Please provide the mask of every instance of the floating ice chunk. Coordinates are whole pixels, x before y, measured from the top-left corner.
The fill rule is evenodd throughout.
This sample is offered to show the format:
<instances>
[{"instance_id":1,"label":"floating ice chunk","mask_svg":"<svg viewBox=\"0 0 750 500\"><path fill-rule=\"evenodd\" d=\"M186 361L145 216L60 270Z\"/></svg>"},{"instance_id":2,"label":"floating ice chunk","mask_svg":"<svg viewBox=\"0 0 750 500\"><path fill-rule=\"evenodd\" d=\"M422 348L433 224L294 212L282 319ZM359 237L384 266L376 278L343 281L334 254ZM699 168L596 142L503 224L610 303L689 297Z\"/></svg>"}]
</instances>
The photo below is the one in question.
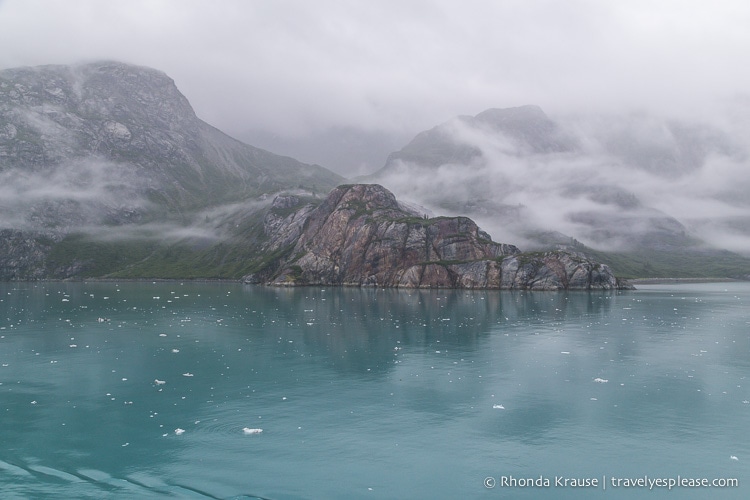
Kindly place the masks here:
<instances>
[{"instance_id":1,"label":"floating ice chunk","mask_svg":"<svg viewBox=\"0 0 750 500\"><path fill-rule=\"evenodd\" d=\"M154 382L157 385L162 385L166 384L166 381L157 379L155 379Z\"/></svg>"},{"instance_id":2,"label":"floating ice chunk","mask_svg":"<svg viewBox=\"0 0 750 500\"><path fill-rule=\"evenodd\" d=\"M505 409L505 407L503 405L499 404L493 404L492 408L495 409Z\"/></svg>"},{"instance_id":3,"label":"floating ice chunk","mask_svg":"<svg viewBox=\"0 0 750 500\"><path fill-rule=\"evenodd\" d=\"M195 376L191 373L188 372L181 374L186 377L191 377Z\"/></svg>"},{"instance_id":4,"label":"floating ice chunk","mask_svg":"<svg viewBox=\"0 0 750 500\"><path fill-rule=\"evenodd\" d=\"M597 377L593 381L597 383L608 383L608 379L605 379Z\"/></svg>"},{"instance_id":5,"label":"floating ice chunk","mask_svg":"<svg viewBox=\"0 0 750 500\"><path fill-rule=\"evenodd\" d=\"M180 428L178 428L174 431L176 435L181 435L186 432L185 431L185 430Z\"/></svg>"},{"instance_id":6,"label":"floating ice chunk","mask_svg":"<svg viewBox=\"0 0 750 500\"><path fill-rule=\"evenodd\" d=\"M246 427L242 429L244 434L246 435L250 435L261 434L263 431L263 429L257 428L250 428Z\"/></svg>"}]
</instances>

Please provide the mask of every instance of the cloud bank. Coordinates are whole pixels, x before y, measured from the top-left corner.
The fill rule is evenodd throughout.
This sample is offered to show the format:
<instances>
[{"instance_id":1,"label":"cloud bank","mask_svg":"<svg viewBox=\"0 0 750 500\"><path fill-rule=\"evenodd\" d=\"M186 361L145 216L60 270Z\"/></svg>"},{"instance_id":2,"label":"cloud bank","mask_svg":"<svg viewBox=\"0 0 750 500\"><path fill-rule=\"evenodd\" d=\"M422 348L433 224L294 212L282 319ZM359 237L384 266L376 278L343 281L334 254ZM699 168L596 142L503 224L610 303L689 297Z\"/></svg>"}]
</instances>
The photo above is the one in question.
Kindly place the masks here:
<instances>
[{"instance_id":1,"label":"cloud bank","mask_svg":"<svg viewBox=\"0 0 750 500\"><path fill-rule=\"evenodd\" d=\"M388 151L375 152L368 143L391 144L453 116L477 113L486 108L537 104L553 115L575 112L617 113L635 108L675 117L705 117L740 96L748 96L750 69L744 62L750 41L750 3L739 0L711 3L688 0L605 2L594 0L537 0L504 2L435 0L364 2L281 0L272 2L237 0L144 0L122 1L74 0L56 3L43 0L6 0L0 3L0 67L112 59L159 68L172 76L203 119L238 138L260 146L283 146L304 162L336 162L340 172L379 168ZM331 130L355 130L347 158L337 158L321 141Z\"/></svg>"}]
</instances>

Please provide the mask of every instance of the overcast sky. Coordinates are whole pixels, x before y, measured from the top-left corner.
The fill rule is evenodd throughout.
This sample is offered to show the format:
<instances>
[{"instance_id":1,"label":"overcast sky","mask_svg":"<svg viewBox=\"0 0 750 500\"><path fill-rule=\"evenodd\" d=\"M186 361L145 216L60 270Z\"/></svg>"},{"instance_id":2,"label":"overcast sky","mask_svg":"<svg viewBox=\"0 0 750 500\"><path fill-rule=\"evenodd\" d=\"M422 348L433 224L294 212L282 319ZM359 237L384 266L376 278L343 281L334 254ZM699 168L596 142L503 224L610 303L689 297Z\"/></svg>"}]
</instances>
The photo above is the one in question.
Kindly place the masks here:
<instances>
[{"instance_id":1,"label":"overcast sky","mask_svg":"<svg viewBox=\"0 0 750 500\"><path fill-rule=\"evenodd\" d=\"M416 133L461 114L475 114L488 108L538 104L551 114L644 110L663 115L699 118L727 105L750 90L750 65L746 64L750 41L750 2L724 0L715 2L684 0L494 0L393 1L269 0L124 0L0 0L0 68L47 64L67 64L102 59L113 59L161 69L173 78L201 118L239 139L311 162L355 172L381 167L386 155ZM340 140L339 164L331 165L337 153L315 149L323 138Z\"/></svg>"}]
</instances>

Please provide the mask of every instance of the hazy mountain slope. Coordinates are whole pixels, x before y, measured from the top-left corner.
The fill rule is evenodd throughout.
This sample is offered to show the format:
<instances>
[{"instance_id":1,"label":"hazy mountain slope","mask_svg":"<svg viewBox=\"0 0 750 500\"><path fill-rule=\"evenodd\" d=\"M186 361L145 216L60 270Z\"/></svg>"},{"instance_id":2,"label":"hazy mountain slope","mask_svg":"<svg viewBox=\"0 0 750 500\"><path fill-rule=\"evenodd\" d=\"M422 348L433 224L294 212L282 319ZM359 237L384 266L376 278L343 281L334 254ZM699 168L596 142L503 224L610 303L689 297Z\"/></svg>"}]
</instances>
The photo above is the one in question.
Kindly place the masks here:
<instances>
[{"instance_id":1,"label":"hazy mountain slope","mask_svg":"<svg viewBox=\"0 0 750 500\"><path fill-rule=\"evenodd\" d=\"M266 196L289 188L325 193L341 182L341 177L319 166L307 165L239 142L200 120L172 80L161 71L114 62L101 62L76 66L49 66L0 70L0 228L14 231L15 237L0 243L0 277L7 279L104 273L150 256L157 246L185 239L193 249L237 237L238 224L226 223L237 213L249 213L267 203ZM34 249L21 266L13 257L22 246ZM85 263L76 261L80 255L89 255Z\"/></svg>"},{"instance_id":2,"label":"hazy mountain slope","mask_svg":"<svg viewBox=\"0 0 750 500\"><path fill-rule=\"evenodd\" d=\"M421 133L399 151L390 155L383 169L365 179L369 182L380 182L401 197L439 210L472 216L498 239L516 242L525 249L582 243L601 252L617 252L609 260L616 272L625 271L631 276L674 273L684 256L684 275L695 271L695 262L719 257L724 264L703 269L738 275L748 274L750 260L722 250L722 243L740 242L727 234L717 238L704 229L717 227L710 221L725 220L713 212L721 210L733 215L743 210L748 215L732 219L734 228L747 227L737 220L750 221L750 211L740 203L748 175L725 178L715 173L739 174L744 168L747 156L739 143L723 131L709 126L659 120L642 116L583 118L557 123L535 105L516 108L488 110L473 117L459 117ZM750 256L750 238L745 249ZM637 266L635 261L654 264ZM711 210L700 211L701 203ZM741 239L741 230L733 233Z\"/></svg>"}]
</instances>

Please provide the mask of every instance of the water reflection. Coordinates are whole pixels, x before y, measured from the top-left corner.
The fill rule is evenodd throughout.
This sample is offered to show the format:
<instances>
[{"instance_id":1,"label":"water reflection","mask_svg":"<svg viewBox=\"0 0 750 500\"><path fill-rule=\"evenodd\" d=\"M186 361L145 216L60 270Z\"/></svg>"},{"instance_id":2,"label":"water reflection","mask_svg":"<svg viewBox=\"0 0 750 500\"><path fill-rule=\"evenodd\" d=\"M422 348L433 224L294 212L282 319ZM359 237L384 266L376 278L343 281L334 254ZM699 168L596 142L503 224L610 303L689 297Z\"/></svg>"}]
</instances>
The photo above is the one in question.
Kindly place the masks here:
<instances>
[{"instance_id":1,"label":"water reflection","mask_svg":"<svg viewBox=\"0 0 750 500\"><path fill-rule=\"evenodd\" d=\"M270 498L337 497L336 491L368 491L359 478L380 476L380 497L475 496L469 478L489 463L526 474L535 460L542 468L585 462L591 468L636 462L632 450L667 463L674 446L686 455L750 453L747 444L736 442L750 421L748 375L747 290L643 290L632 292L525 292L319 288L292 289L176 282L172 283L0 283L0 409L2 413L0 469L8 472L19 497L43 496L64 482L66 497L94 498L126 492L135 496L190 493L221 498L249 492ZM431 477L417 488L406 471ZM343 481L333 486L316 464ZM242 428L264 428L262 435L245 436ZM291 469L296 475L285 482L278 479ZM78 490L72 476L86 483Z\"/></svg>"}]
</instances>

